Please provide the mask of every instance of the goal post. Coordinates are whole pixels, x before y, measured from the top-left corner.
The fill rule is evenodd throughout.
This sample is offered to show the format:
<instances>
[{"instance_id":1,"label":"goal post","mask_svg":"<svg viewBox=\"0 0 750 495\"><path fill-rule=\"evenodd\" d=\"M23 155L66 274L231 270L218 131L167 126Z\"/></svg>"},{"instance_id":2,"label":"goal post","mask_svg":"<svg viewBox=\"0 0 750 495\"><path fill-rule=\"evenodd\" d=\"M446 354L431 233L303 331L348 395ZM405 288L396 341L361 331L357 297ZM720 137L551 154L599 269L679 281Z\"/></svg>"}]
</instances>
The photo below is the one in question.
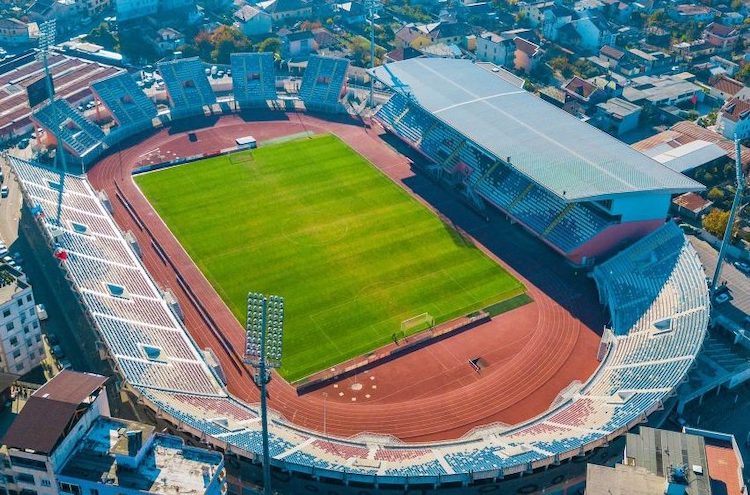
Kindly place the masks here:
<instances>
[{"instance_id":1,"label":"goal post","mask_svg":"<svg viewBox=\"0 0 750 495\"><path fill-rule=\"evenodd\" d=\"M400 327L400 334L402 337L424 330L428 329L433 327L435 322L434 317L429 313L422 313L422 314L402 320Z\"/></svg>"}]
</instances>

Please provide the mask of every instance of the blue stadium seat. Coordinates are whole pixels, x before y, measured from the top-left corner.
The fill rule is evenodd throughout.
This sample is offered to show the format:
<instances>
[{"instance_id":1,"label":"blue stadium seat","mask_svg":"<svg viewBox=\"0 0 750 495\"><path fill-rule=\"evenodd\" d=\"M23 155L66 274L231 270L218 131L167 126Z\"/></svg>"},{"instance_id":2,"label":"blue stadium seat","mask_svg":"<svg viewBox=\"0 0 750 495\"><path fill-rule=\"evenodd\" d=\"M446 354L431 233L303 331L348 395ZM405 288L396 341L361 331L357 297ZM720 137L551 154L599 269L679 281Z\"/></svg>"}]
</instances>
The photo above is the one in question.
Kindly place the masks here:
<instances>
[{"instance_id":1,"label":"blue stadium seat","mask_svg":"<svg viewBox=\"0 0 750 495\"><path fill-rule=\"evenodd\" d=\"M275 85L274 53L232 53L231 60L233 91L235 100L242 108L265 107L269 100L277 100L277 95Z\"/></svg>"},{"instance_id":2,"label":"blue stadium seat","mask_svg":"<svg viewBox=\"0 0 750 495\"><path fill-rule=\"evenodd\" d=\"M341 110L340 99L342 89L346 81L349 65L349 61L343 58L327 57L312 55L309 59L303 78L299 93L307 109L316 111L337 112Z\"/></svg>"},{"instance_id":3,"label":"blue stadium seat","mask_svg":"<svg viewBox=\"0 0 750 495\"><path fill-rule=\"evenodd\" d=\"M170 99L172 116L173 120L193 116L200 116L206 114L206 108L216 103L216 97L205 73L205 68L198 57L158 63L158 69L163 79Z\"/></svg>"}]
</instances>

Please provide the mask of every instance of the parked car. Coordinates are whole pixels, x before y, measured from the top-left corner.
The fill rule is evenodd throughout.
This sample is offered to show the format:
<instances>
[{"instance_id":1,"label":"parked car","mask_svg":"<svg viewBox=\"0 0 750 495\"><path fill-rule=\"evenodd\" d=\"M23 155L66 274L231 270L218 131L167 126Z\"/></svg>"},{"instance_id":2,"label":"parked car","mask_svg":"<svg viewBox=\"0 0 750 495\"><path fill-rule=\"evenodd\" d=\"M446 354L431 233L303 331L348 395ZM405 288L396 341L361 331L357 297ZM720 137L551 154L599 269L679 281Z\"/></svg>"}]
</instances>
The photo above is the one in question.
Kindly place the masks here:
<instances>
[{"instance_id":1,"label":"parked car","mask_svg":"<svg viewBox=\"0 0 750 495\"><path fill-rule=\"evenodd\" d=\"M7 186L2 186L0 189L0 197L5 198L7 198L9 195L9 187Z\"/></svg>"},{"instance_id":2,"label":"parked car","mask_svg":"<svg viewBox=\"0 0 750 495\"><path fill-rule=\"evenodd\" d=\"M51 350L52 355L56 357L58 359L63 359L65 356L64 352L60 346L58 345L54 345Z\"/></svg>"},{"instance_id":3,"label":"parked car","mask_svg":"<svg viewBox=\"0 0 750 495\"><path fill-rule=\"evenodd\" d=\"M742 261L735 261L733 264L738 270L745 274L750 274L750 264L747 263Z\"/></svg>"},{"instance_id":4,"label":"parked car","mask_svg":"<svg viewBox=\"0 0 750 495\"><path fill-rule=\"evenodd\" d=\"M47 336L47 340L50 346L53 346L58 344L59 342L57 336L53 333L48 333Z\"/></svg>"},{"instance_id":5,"label":"parked car","mask_svg":"<svg viewBox=\"0 0 750 495\"><path fill-rule=\"evenodd\" d=\"M718 306L718 304L722 304L730 300L730 296L727 292L723 292L718 294L714 297L714 301Z\"/></svg>"},{"instance_id":6,"label":"parked car","mask_svg":"<svg viewBox=\"0 0 750 495\"><path fill-rule=\"evenodd\" d=\"M59 362L59 363L61 370L65 370L73 368L71 362L67 359L61 359Z\"/></svg>"},{"instance_id":7,"label":"parked car","mask_svg":"<svg viewBox=\"0 0 750 495\"><path fill-rule=\"evenodd\" d=\"M18 146L19 149L24 149L29 146L30 141L28 138L24 138L19 141Z\"/></svg>"},{"instance_id":8,"label":"parked car","mask_svg":"<svg viewBox=\"0 0 750 495\"><path fill-rule=\"evenodd\" d=\"M14 261L19 264L22 264L24 260L20 253L21 252L14 252L12 256Z\"/></svg>"},{"instance_id":9,"label":"parked car","mask_svg":"<svg viewBox=\"0 0 750 495\"><path fill-rule=\"evenodd\" d=\"M37 316L40 321L45 321L48 317L44 304L37 304L36 306L36 310Z\"/></svg>"}]
</instances>

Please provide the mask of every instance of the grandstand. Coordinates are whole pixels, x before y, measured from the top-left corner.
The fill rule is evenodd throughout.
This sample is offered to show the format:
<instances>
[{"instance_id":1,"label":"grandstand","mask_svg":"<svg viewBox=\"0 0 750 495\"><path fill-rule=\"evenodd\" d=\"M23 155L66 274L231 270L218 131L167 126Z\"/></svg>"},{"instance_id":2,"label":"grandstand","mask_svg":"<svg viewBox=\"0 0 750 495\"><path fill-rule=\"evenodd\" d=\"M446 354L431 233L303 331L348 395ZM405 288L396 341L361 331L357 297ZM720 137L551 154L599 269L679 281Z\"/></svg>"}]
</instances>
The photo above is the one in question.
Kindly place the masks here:
<instances>
[{"instance_id":1,"label":"grandstand","mask_svg":"<svg viewBox=\"0 0 750 495\"><path fill-rule=\"evenodd\" d=\"M175 120L187 117L201 116L211 112L211 106L217 102L216 97L206 76L204 66L197 57L158 63L158 68L166 87L170 102L172 119Z\"/></svg>"},{"instance_id":2,"label":"grandstand","mask_svg":"<svg viewBox=\"0 0 750 495\"><path fill-rule=\"evenodd\" d=\"M156 106L137 85L134 79L127 72L91 84L91 88L97 97L110 112L117 125L115 128L111 129L107 140L110 144L141 131L151 128L153 124L153 120L157 114Z\"/></svg>"},{"instance_id":3,"label":"grandstand","mask_svg":"<svg viewBox=\"0 0 750 495\"><path fill-rule=\"evenodd\" d=\"M587 381L542 415L515 426L493 425L477 428L458 440L406 445L391 437L370 434L343 439L308 430L275 412L270 423L270 447L273 464L288 471L349 482L404 485L470 483L477 479L496 478L556 464L588 452L630 429L659 407L684 378L702 344L709 318L709 297L704 273L695 251L675 223L668 222L596 268L593 276L613 317L613 334L605 334L608 350L598 370ZM172 314L163 297L84 177L69 175L62 201L63 234L52 238L53 222L45 215L35 216L52 249L64 249L69 255L61 265L129 390L171 424L225 451L255 459L262 446L257 410L232 398L206 364L181 322ZM59 174L15 157L8 158L24 193L26 207L55 205L58 195ZM619 312L623 303L628 310L624 316Z\"/></svg>"},{"instance_id":4,"label":"grandstand","mask_svg":"<svg viewBox=\"0 0 750 495\"><path fill-rule=\"evenodd\" d=\"M31 51L0 65L0 142L22 135L32 130L31 119L32 110L29 105L26 93L26 88L43 76L44 70L41 62L35 58L35 52ZM89 82L124 72L122 69L78 58L52 53L49 57L49 66L57 96L74 105L91 97Z\"/></svg>"},{"instance_id":5,"label":"grandstand","mask_svg":"<svg viewBox=\"0 0 750 495\"><path fill-rule=\"evenodd\" d=\"M349 64L347 59L314 55L309 58L299 93L307 109L315 111L336 112L341 111L340 99L346 81Z\"/></svg>"},{"instance_id":6,"label":"grandstand","mask_svg":"<svg viewBox=\"0 0 750 495\"><path fill-rule=\"evenodd\" d=\"M49 132L48 136L53 136L56 140L61 142L68 153L84 166L92 163L100 154L103 148L104 132L95 124L90 121L70 105L66 100L54 99L52 102L38 108L32 115L32 119Z\"/></svg>"},{"instance_id":7,"label":"grandstand","mask_svg":"<svg viewBox=\"0 0 750 495\"><path fill-rule=\"evenodd\" d=\"M458 187L476 208L494 207L502 211L575 264L592 265L596 257L606 255L626 240L637 238L661 225L667 214L672 194L703 189L702 185L631 149L621 142L523 90L504 76L503 72L493 72L469 61L434 58L406 60L374 69L374 76L393 90L393 95L375 115L377 121L430 161L429 172Z\"/></svg>"},{"instance_id":8,"label":"grandstand","mask_svg":"<svg viewBox=\"0 0 750 495\"><path fill-rule=\"evenodd\" d=\"M275 77L274 57L273 53L231 53L231 63L233 90L235 101L241 108L265 107L268 101L277 99L275 84Z\"/></svg>"}]
</instances>

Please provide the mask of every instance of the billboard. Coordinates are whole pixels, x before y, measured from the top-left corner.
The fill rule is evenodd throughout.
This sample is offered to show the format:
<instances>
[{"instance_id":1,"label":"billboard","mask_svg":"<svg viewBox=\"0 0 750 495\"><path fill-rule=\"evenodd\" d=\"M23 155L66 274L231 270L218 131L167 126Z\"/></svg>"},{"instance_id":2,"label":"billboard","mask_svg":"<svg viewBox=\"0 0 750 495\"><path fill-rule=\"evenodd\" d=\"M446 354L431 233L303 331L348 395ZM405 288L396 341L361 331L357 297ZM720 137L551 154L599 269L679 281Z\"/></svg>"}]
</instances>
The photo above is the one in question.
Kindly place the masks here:
<instances>
[{"instance_id":1,"label":"billboard","mask_svg":"<svg viewBox=\"0 0 750 495\"><path fill-rule=\"evenodd\" d=\"M27 94L30 107L33 108L55 94L53 81L50 75L49 80L50 86L52 89L52 95L48 95L47 82L44 75L27 87Z\"/></svg>"}]
</instances>

